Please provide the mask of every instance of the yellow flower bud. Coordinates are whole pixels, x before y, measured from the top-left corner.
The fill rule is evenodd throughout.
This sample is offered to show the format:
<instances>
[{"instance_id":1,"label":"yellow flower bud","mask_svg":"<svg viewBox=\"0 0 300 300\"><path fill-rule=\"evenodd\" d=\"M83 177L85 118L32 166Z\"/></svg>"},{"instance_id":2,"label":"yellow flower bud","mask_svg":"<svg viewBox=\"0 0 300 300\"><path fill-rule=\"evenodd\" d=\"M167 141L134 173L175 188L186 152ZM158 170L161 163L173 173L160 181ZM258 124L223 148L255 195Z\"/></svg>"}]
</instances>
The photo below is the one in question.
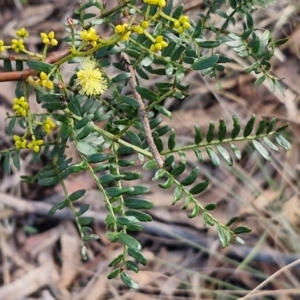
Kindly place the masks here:
<instances>
[{"instance_id":1,"label":"yellow flower bud","mask_svg":"<svg viewBox=\"0 0 300 300\"><path fill-rule=\"evenodd\" d=\"M50 40L47 38L46 38L42 40L44 44L50 44Z\"/></svg>"},{"instance_id":2,"label":"yellow flower bud","mask_svg":"<svg viewBox=\"0 0 300 300\"><path fill-rule=\"evenodd\" d=\"M122 36L121 40L124 41L128 40L130 36L131 32L132 31L127 31L129 32L125 32L127 33L123 35L125 36Z\"/></svg>"},{"instance_id":3,"label":"yellow flower bud","mask_svg":"<svg viewBox=\"0 0 300 300\"><path fill-rule=\"evenodd\" d=\"M149 26L149 22L147 21L143 21L141 25L144 29L148 28Z\"/></svg>"},{"instance_id":4,"label":"yellow flower bud","mask_svg":"<svg viewBox=\"0 0 300 300\"><path fill-rule=\"evenodd\" d=\"M181 34L184 30L185 29L181 26L178 28L177 29L178 33Z\"/></svg>"},{"instance_id":5,"label":"yellow flower bud","mask_svg":"<svg viewBox=\"0 0 300 300\"><path fill-rule=\"evenodd\" d=\"M117 25L115 28L115 32L119 34L120 34L124 32L125 28L123 25Z\"/></svg>"},{"instance_id":6,"label":"yellow flower bud","mask_svg":"<svg viewBox=\"0 0 300 300\"><path fill-rule=\"evenodd\" d=\"M156 49L154 44L153 43L150 47L150 51L152 52L156 52Z\"/></svg>"},{"instance_id":7,"label":"yellow flower bud","mask_svg":"<svg viewBox=\"0 0 300 300\"><path fill-rule=\"evenodd\" d=\"M52 39L50 43L52 46L56 46L58 43L59 42L55 39Z\"/></svg>"},{"instance_id":8,"label":"yellow flower bud","mask_svg":"<svg viewBox=\"0 0 300 300\"><path fill-rule=\"evenodd\" d=\"M43 32L41 33L40 34L40 35L42 39L42 40L48 38L47 34Z\"/></svg>"},{"instance_id":9,"label":"yellow flower bud","mask_svg":"<svg viewBox=\"0 0 300 300\"><path fill-rule=\"evenodd\" d=\"M164 36L160 35L156 37L155 40L157 43L161 43L163 41L163 37Z\"/></svg>"},{"instance_id":10,"label":"yellow flower bud","mask_svg":"<svg viewBox=\"0 0 300 300\"><path fill-rule=\"evenodd\" d=\"M49 32L48 34L44 33L45 32L40 33L40 35L42 39L43 43L47 45L50 44L53 46L55 46L59 43L58 42L55 38L54 39L55 35L54 31Z\"/></svg>"},{"instance_id":11,"label":"yellow flower bud","mask_svg":"<svg viewBox=\"0 0 300 300\"><path fill-rule=\"evenodd\" d=\"M53 82L49 80L48 79L45 86L47 87L47 88L52 90L54 87Z\"/></svg>"},{"instance_id":12,"label":"yellow flower bud","mask_svg":"<svg viewBox=\"0 0 300 300\"><path fill-rule=\"evenodd\" d=\"M23 27L24 28L19 29L16 33L19 37L24 38L28 36L29 36L29 34L27 30Z\"/></svg>"},{"instance_id":13,"label":"yellow flower bud","mask_svg":"<svg viewBox=\"0 0 300 300\"><path fill-rule=\"evenodd\" d=\"M162 47L161 43L155 43L155 48L158 52L159 51L163 48Z\"/></svg>"},{"instance_id":14,"label":"yellow flower bud","mask_svg":"<svg viewBox=\"0 0 300 300\"><path fill-rule=\"evenodd\" d=\"M36 146L32 146L34 147L32 148L34 152L37 152L35 153L39 152L40 148L38 145L34 145Z\"/></svg>"},{"instance_id":15,"label":"yellow flower bud","mask_svg":"<svg viewBox=\"0 0 300 300\"><path fill-rule=\"evenodd\" d=\"M168 47L168 43L164 41L162 41L161 44L162 47L164 48Z\"/></svg>"},{"instance_id":16,"label":"yellow flower bud","mask_svg":"<svg viewBox=\"0 0 300 300\"><path fill-rule=\"evenodd\" d=\"M48 35L49 40L50 39L54 39L55 35L54 31L51 31Z\"/></svg>"},{"instance_id":17,"label":"yellow flower bud","mask_svg":"<svg viewBox=\"0 0 300 300\"><path fill-rule=\"evenodd\" d=\"M183 16L180 16L179 21L180 23L189 22L189 17L185 15L181 15Z\"/></svg>"},{"instance_id":18,"label":"yellow flower bud","mask_svg":"<svg viewBox=\"0 0 300 300\"><path fill-rule=\"evenodd\" d=\"M40 73L40 78L43 80L47 80L47 74L43 72Z\"/></svg>"},{"instance_id":19,"label":"yellow flower bud","mask_svg":"<svg viewBox=\"0 0 300 300\"><path fill-rule=\"evenodd\" d=\"M162 8L166 6L166 1L164 0L158 0L158 6Z\"/></svg>"},{"instance_id":20,"label":"yellow flower bud","mask_svg":"<svg viewBox=\"0 0 300 300\"><path fill-rule=\"evenodd\" d=\"M175 21L174 23L174 27L177 28L181 26L181 23L179 21Z\"/></svg>"},{"instance_id":21,"label":"yellow flower bud","mask_svg":"<svg viewBox=\"0 0 300 300\"><path fill-rule=\"evenodd\" d=\"M191 26L189 22L185 22L182 24L183 28L188 29L186 28L190 28L190 26Z\"/></svg>"}]
</instances>

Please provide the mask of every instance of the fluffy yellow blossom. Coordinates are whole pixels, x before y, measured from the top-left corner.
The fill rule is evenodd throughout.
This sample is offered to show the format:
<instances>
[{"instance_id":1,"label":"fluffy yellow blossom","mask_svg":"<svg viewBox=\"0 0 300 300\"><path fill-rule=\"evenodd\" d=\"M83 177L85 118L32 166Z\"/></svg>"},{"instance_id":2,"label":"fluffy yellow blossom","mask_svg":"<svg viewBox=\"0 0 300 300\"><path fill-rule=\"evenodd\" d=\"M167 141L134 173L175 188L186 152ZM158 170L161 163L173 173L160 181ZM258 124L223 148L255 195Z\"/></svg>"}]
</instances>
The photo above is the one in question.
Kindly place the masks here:
<instances>
[{"instance_id":1,"label":"fluffy yellow blossom","mask_svg":"<svg viewBox=\"0 0 300 300\"><path fill-rule=\"evenodd\" d=\"M13 102L14 102L12 109L15 111L16 115L17 116L21 116L25 117L27 116L27 112L29 108L29 106L27 102L23 96L19 98L14 98Z\"/></svg>"},{"instance_id":2,"label":"fluffy yellow blossom","mask_svg":"<svg viewBox=\"0 0 300 300\"><path fill-rule=\"evenodd\" d=\"M121 38L122 41L124 41L128 40L131 34L131 31L129 31L125 33Z\"/></svg>"},{"instance_id":3,"label":"fluffy yellow blossom","mask_svg":"<svg viewBox=\"0 0 300 300\"><path fill-rule=\"evenodd\" d=\"M134 32L136 32L138 34L142 34L146 31L145 30L142 26L138 25L133 28Z\"/></svg>"},{"instance_id":4,"label":"fluffy yellow blossom","mask_svg":"<svg viewBox=\"0 0 300 300\"><path fill-rule=\"evenodd\" d=\"M43 124L43 129L44 127L45 132L49 134L56 126L54 122L48 117L47 117Z\"/></svg>"},{"instance_id":5,"label":"fluffy yellow blossom","mask_svg":"<svg viewBox=\"0 0 300 300\"><path fill-rule=\"evenodd\" d=\"M94 95L100 95L104 93L107 88L107 81L104 77L103 75L103 71L99 69L97 65L97 61L90 57L88 57L84 60L83 60L81 64L82 66L81 70L80 70L76 73L77 75L77 83L81 88L79 92L82 94L89 95L87 96Z\"/></svg>"},{"instance_id":6,"label":"fluffy yellow blossom","mask_svg":"<svg viewBox=\"0 0 300 300\"><path fill-rule=\"evenodd\" d=\"M126 27L126 26L119 24L120 25L116 25L115 28L115 33L121 34L125 31Z\"/></svg>"},{"instance_id":7,"label":"fluffy yellow blossom","mask_svg":"<svg viewBox=\"0 0 300 300\"><path fill-rule=\"evenodd\" d=\"M115 27L115 33L120 34L120 35L123 34L123 37L122 35L121 40L125 41L129 39L131 32L128 28L128 24L124 23L126 24L121 24L120 26L120 24ZM126 32L127 29L128 31Z\"/></svg>"},{"instance_id":8,"label":"fluffy yellow blossom","mask_svg":"<svg viewBox=\"0 0 300 300\"><path fill-rule=\"evenodd\" d=\"M18 40L16 39L12 39L12 44L11 48L14 49L16 53L18 53L23 50L25 49L24 43L22 39Z\"/></svg>"},{"instance_id":9,"label":"fluffy yellow blossom","mask_svg":"<svg viewBox=\"0 0 300 300\"><path fill-rule=\"evenodd\" d=\"M45 32L40 33L40 35L44 44L49 45L49 44L53 46L55 46L59 43L58 42L55 38L55 34L54 31L50 31L48 34L44 33Z\"/></svg>"},{"instance_id":10,"label":"fluffy yellow blossom","mask_svg":"<svg viewBox=\"0 0 300 300\"><path fill-rule=\"evenodd\" d=\"M27 30L23 27L23 28L20 29L16 32L17 36L21 37L19 38L24 38L29 36L29 34Z\"/></svg>"},{"instance_id":11,"label":"fluffy yellow blossom","mask_svg":"<svg viewBox=\"0 0 300 300\"><path fill-rule=\"evenodd\" d=\"M20 137L16 135L13 136L15 143L15 147L18 149L26 149L27 147L27 141L23 138Z\"/></svg>"},{"instance_id":12,"label":"fluffy yellow blossom","mask_svg":"<svg viewBox=\"0 0 300 300\"><path fill-rule=\"evenodd\" d=\"M91 27L87 30L82 30L80 34L81 39L84 41L89 42L94 48L97 44L97 42L99 38L95 29L96 28Z\"/></svg>"},{"instance_id":13,"label":"fluffy yellow blossom","mask_svg":"<svg viewBox=\"0 0 300 300\"><path fill-rule=\"evenodd\" d=\"M33 135L33 140L29 143L28 143L27 147L37 153L38 152L40 151L40 146L43 145L44 141L42 140L35 140L35 138Z\"/></svg>"}]
</instances>

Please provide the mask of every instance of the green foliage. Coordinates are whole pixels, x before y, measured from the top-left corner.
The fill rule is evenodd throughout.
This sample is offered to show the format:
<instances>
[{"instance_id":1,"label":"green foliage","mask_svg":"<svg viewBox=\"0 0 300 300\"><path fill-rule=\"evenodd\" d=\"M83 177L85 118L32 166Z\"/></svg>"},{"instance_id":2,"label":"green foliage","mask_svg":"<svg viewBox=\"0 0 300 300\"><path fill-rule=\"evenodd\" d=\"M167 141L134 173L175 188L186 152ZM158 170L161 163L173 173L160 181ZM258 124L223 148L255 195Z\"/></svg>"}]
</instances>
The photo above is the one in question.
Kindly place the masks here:
<instances>
[{"instance_id":1,"label":"green foliage","mask_svg":"<svg viewBox=\"0 0 300 300\"><path fill-rule=\"evenodd\" d=\"M161 189L174 189L172 205L180 201L189 218L201 217L205 225L216 226L221 245L225 247L234 240L243 243L238 235L250 232L249 228L243 226L235 227L236 217L223 224L213 216L213 210L218 208L214 202L203 207L198 195L210 187L208 179L200 177L203 155L208 157L213 166L218 167L224 162L230 166L237 160L241 159L241 152L236 145L243 141L249 141L260 155L267 160L271 159L270 151L279 151L279 146L289 151L290 145L281 133L287 125L274 129L276 119L262 119L256 127L256 118L254 114L243 127L237 116L233 116L233 125L227 124L221 119L216 126L211 120L206 131L195 124L194 143L187 145L176 145L176 131L168 125L161 126L162 119L158 116L158 112L170 118L172 114L162 103L168 98L182 99L189 94L189 85L182 85L182 79L186 73L194 71L217 79L231 59L218 53L218 46L225 45L243 59L251 61L251 66L243 71L260 75L253 85L259 85L268 79L273 89L284 91L277 79L269 73L275 48L286 40L274 41L269 31L255 28L251 14L254 8L268 4L271 0L229 0L204 1L208 8L206 14L193 21L182 15L183 6L173 7L173 1L169 0L166 6L145 4L136 7L136 1L120 1L118 6L107 12L100 2L90 0L76 9L74 19L69 19L66 25L67 35L64 40L71 49L68 54L53 63L45 61L46 45L43 55L34 55L25 64L39 73L40 78L35 80L31 77L16 86L16 97L26 97L32 91L36 93L36 100L47 112L41 117L28 111L24 116L9 116L8 135L12 136L17 123L26 130L24 136L15 138L15 147L0 151L0 158L5 172L10 173L12 164L20 169L20 150L33 149L35 161L39 162L41 154L50 162L32 178L24 177L24 181L37 183L42 186L62 185L65 195L65 199L54 205L48 214L54 214L59 210L70 207L83 243L82 254L85 259L89 240L98 238L92 231L93 218L88 216L89 204L79 203L86 190L81 190L69 194L63 181L73 173L88 171L102 194L107 212L105 223L107 229L106 236L112 243L121 243L124 251L108 265L113 268L108 279L119 277L130 288L138 288L128 272L139 272L139 264L146 265L147 261L142 253L142 246L134 236L134 231L142 231L142 222L151 222L152 218L146 211L153 207L153 203L147 199L148 187L131 184L129 188L126 181L135 181L141 177L141 173L128 171L135 161L126 159L125 155L134 153L143 165L142 171L151 170L155 173L153 178ZM66 62L75 63L81 62L81 67L66 83L59 67ZM89 29L106 24L115 31L105 40ZM67 142L74 143L81 160L78 164L73 162L65 153ZM53 119L57 127L55 139L48 143L45 137L50 127L45 125L47 117ZM186 175L187 160L186 152L192 150L200 164ZM139 84L140 79L148 80L152 74L159 75L161 79L152 90ZM230 24L234 25L238 21L243 23L243 31L233 33L228 29ZM214 13L223 19L222 27L216 27L210 20ZM99 9L99 16L85 12L91 5ZM101 69L114 69L118 74L112 78ZM9 60L4 60L4 70L13 71ZM123 86L131 86L131 95L123 95ZM125 27L120 20L124 13L130 19ZM87 76L88 66L94 73L82 82L81 76ZM116 55L122 58L117 62L111 63ZM233 10L227 15L228 4ZM30 149L28 137L34 145ZM102 95L107 88L109 95ZM51 84L58 77L58 83Z\"/></svg>"}]
</instances>

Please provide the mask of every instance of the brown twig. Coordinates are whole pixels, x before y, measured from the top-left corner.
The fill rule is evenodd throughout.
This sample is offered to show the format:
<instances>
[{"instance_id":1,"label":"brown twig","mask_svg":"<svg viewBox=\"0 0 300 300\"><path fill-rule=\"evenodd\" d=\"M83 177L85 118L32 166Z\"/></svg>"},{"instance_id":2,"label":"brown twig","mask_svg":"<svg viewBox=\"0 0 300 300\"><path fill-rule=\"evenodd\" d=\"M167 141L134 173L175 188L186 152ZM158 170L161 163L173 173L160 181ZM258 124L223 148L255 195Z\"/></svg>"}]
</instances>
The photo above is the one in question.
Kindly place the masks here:
<instances>
[{"instance_id":1,"label":"brown twig","mask_svg":"<svg viewBox=\"0 0 300 300\"><path fill-rule=\"evenodd\" d=\"M0 82L15 81L25 80L26 79L30 76L32 76L38 73L39 72L30 68L26 68L28 69L21 71L4 72L0 72ZM66 48L49 54L45 61L46 62L51 64L56 62L68 55L70 52L69 48ZM6 59L12 60L16 60L15 56L8 56L8 58Z\"/></svg>"},{"instance_id":2,"label":"brown twig","mask_svg":"<svg viewBox=\"0 0 300 300\"><path fill-rule=\"evenodd\" d=\"M138 112L139 118L143 126L146 138L150 151L152 154L159 168L162 168L164 165L164 161L162 157L158 151L153 139L149 122L145 108L144 103L140 95L136 90L137 83L136 80L136 75L134 70L130 62L130 60L127 54L123 52L122 51L121 56L122 58L125 63L127 68L131 75L131 77L129 80L129 84L132 90L134 97L139 104Z\"/></svg>"}]
</instances>

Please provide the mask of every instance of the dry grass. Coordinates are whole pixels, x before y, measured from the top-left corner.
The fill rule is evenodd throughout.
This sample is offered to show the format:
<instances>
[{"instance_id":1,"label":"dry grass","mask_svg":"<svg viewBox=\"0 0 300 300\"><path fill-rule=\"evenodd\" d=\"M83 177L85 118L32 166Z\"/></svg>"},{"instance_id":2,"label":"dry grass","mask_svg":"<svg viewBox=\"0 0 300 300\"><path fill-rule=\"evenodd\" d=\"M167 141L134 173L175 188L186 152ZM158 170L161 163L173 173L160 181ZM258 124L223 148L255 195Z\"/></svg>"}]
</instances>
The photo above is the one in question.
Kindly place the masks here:
<instances>
[{"instance_id":1,"label":"dry grass","mask_svg":"<svg viewBox=\"0 0 300 300\"><path fill-rule=\"evenodd\" d=\"M0 247L1 251L0 298L9 300L20 299L108 300L117 299L143 300L158 299L166 300L193 299L279 299L283 300L300 299L300 268L298 259L300 251L299 150L300 41L300 6L298 1L282 0L265 10L258 10L255 15L257 27L266 27L278 38L290 37L289 42L277 50L273 63L273 72L282 79L286 89L286 96L271 92L267 84L257 88L253 86L254 76L239 72L246 66L233 52L225 52L239 62L231 64L221 80L224 89L217 91L216 84L195 74L189 75L185 80L192 83L191 95L181 102L170 100L165 104L175 111L171 124L177 132L179 141L184 143L192 139L194 122L205 128L210 120L224 119L229 121L232 114L236 114L245 122L252 112L258 115L275 116L281 120L290 122L290 138L293 149L288 152L272 153L272 163L267 163L255 153L250 153L246 144L240 146L243 150L243 159L230 168L223 163L220 169L214 169L207 160L201 167L202 175L211 179L210 189L198 198L204 205L215 201L218 205L215 215L224 222L234 215L241 215L240 224L252 227L253 233L243 237L246 242L245 246L234 244L225 249L220 248L215 228L203 228L202 219L189 220L179 205L171 206L172 192L158 189L150 179L152 174L145 174L140 183L150 185L152 193L148 196L155 204L152 214L155 221L145 227L145 231L136 236L142 242L149 265L132 277L140 284L140 291L127 290L119 280L108 281L106 277L110 270L106 264L120 252L120 246L107 242L103 221L105 217L104 205L87 174L71 178L66 182L71 192L81 188L91 189L83 200L92 204L91 216L96 218L94 230L100 237L99 241L91 243L88 251L89 261L83 262L80 256L80 240L69 212L65 210L51 218L46 214L51 206L62 198L59 188L43 190L35 186L27 187L20 183L19 176L36 172L39 167L32 164L31 155L24 156L21 169L10 175L1 174L0 191ZM0 39L10 40L15 30L23 26L27 27L31 34L29 45L31 52L39 49L38 32L54 29L60 39L64 36L62 23L75 7L75 0L29 1L27 6L16 0L0 3ZM14 87L12 83L0 84L0 148L7 147L11 142L5 135L5 113L11 105ZM193 155L188 153L190 169L198 163ZM248 298L241 298L263 282ZM37 232L29 233L34 228Z\"/></svg>"}]
</instances>

